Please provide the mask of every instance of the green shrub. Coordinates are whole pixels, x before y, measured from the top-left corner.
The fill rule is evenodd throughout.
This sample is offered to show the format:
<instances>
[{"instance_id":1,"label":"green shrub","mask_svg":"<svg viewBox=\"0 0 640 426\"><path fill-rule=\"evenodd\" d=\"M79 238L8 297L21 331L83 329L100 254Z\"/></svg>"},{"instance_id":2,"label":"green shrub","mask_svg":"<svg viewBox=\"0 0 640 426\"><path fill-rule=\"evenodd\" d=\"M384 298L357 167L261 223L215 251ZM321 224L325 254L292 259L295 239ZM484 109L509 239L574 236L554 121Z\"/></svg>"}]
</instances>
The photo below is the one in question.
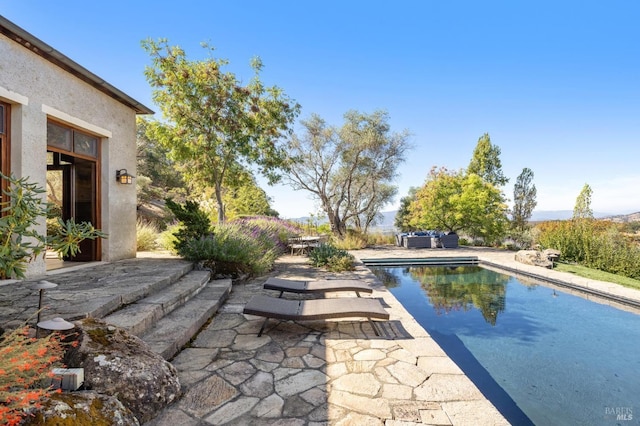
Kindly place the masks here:
<instances>
[{"instance_id":1,"label":"green shrub","mask_svg":"<svg viewBox=\"0 0 640 426\"><path fill-rule=\"evenodd\" d=\"M326 267L332 271L337 272L347 270L353 270L354 268L353 263L355 259L352 255L345 250L336 247L330 244L321 244L310 252L309 256L311 264L317 267Z\"/></svg>"},{"instance_id":2,"label":"green shrub","mask_svg":"<svg viewBox=\"0 0 640 426\"><path fill-rule=\"evenodd\" d=\"M216 226L215 233L208 236L204 236L199 239L193 239L186 243L183 250L183 256L188 260L202 262L204 267L211 269L215 274L219 274L236 276L244 274L257 275L265 273L272 268L273 264L280 253L274 244L269 244L267 238L258 238L246 233L238 224L225 224Z\"/></svg>"},{"instance_id":3,"label":"green shrub","mask_svg":"<svg viewBox=\"0 0 640 426\"><path fill-rule=\"evenodd\" d=\"M629 238L620 232L617 224L607 221L599 221L586 219L565 221L547 222L538 225L534 235L537 235L537 243L544 248L553 248L561 251L561 260L578 263L583 266L632 278L640 279L640 247Z\"/></svg>"},{"instance_id":4,"label":"green shrub","mask_svg":"<svg viewBox=\"0 0 640 426\"><path fill-rule=\"evenodd\" d=\"M300 233L300 228L287 221L272 217L264 216L242 217L230 223L216 225L210 229L209 220L204 212L194 202L189 202L182 206L168 201L171 210L175 213L181 223L162 233L159 239L160 245L165 248L172 248L181 256L188 260L201 262L203 266L212 270L214 274L238 276L243 274L256 275L262 274L270 270L278 256L287 250L286 243L289 237Z\"/></svg>"},{"instance_id":5,"label":"green shrub","mask_svg":"<svg viewBox=\"0 0 640 426\"><path fill-rule=\"evenodd\" d=\"M186 201L184 205L174 202L170 199L166 199L166 205L180 223L180 229L172 235L176 236L176 241L174 245L175 249L179 255L184 256L184 251L187 245L193 240L197 240L211 233L211 223L209 217L200 207L198 203L191 201Z\"/></svg>"},{"instance_id":6,"label":"green shrub","mask_svg":"<svg viewBox=\"0 0 640 426\"><path fill-rule=\"evenodd\" d=\"M138 220L136 224L136 231L137 251L151 251L156 249L158 245L156 241L159 234L158 228L154 225L150 223L146 222L142 220Z\"/></svg>"},{"instance_id":7,"label":"green shrub","mask_svg":"<svg viewBox=\"0 0 640 426\"><path fill-rule=\"evenodd\" d=\"M246 216L237 219L232 222L242 228L244 232L255 238L264 240L264 244L266 244L270 247L274 245L281 255L288 250L287 243L289 238L298 235L303 231L300 225L293 222L269 216Z\"/></svg>"},{"instance_id":8,"label":"green shrub","mask_svg":"<svg viewBox=\"0 0 640 426\"><path fill-rule=\"evenodd\" d=\"M165 250L169 251L174 254L177 254L176 248L177 240L175 234L179 232L180 228L180 224L174 224L167 227L167 229L160 233L156 240L158 250L159 249Z\"/></svg>"},{"instance_id":9,"label":"green shrub","mask_svg":"<svg viewBox=\"0 0 640 426\"><path fill-rule=\"evenodd\" d=\"M287 250L286 243L289 237L299 233L300 229L291 223L277 218L264 216L240 218L230 223L218 224L211 233L187 240L180 254L189 260L202 262L203 266L210 269L216 274L237 276L245 274L254 275L262 274L272 269L277 257Z\"/></svg>"},{"instance_id":10,"label":"green shrub","mask_svg":"<svg viewBox=\"0 0 640 426\"><path fill-rule=\"evenodd\" d=\"M333 272L350 271L355 269L354 264L354 259L352 255L348 254L347 256L333 256L329 258L326 266L329 270Z\"/></svg>"}]
</instances>

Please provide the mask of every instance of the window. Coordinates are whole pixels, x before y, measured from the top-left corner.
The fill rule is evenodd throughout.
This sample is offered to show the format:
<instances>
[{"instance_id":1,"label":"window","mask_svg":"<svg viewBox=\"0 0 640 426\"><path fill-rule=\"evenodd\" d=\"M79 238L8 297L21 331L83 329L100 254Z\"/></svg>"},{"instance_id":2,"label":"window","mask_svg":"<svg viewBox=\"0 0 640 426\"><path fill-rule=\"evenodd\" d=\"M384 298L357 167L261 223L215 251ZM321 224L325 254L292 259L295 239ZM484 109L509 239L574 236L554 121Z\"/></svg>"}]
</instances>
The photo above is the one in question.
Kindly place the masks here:
<instances>
[{"instance_id":1,"label":"window","mask_svg":"<svg viewBox=\"0 0 640 426\"><path fill-rule=\"evenodd\" d=\"M98 138L75 129L56 123L49 121L47 124L47 146L55 148L65 151L74 153L80 156L86 157L97 158L98 154Z\"/></svg>"}]
</instances>

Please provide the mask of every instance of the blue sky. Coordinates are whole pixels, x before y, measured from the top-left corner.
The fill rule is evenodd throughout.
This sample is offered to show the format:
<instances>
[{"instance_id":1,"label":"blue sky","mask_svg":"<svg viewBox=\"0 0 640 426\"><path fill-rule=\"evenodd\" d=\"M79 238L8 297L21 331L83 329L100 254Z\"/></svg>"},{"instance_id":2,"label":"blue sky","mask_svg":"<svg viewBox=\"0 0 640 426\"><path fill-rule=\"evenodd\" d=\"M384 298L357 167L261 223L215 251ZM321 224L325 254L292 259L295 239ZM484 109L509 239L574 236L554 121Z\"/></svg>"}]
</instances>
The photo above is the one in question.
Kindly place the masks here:
<instances>
[{"instance_id":1,"label":"blue sky","mask_svg":"<svg viewBox=\"0 0 640 426\"><path fill-rule=\"evenodd\" d=\"M512 185L524 167L532 168L538 193L538 210L571 210L585 182L593 188L592 207L597 212L622 213L640 211L640 2L635 0L581 1L346 1L143 1L116 0L112 2L0 0L0 14L154 110L150 89L142 72L151 61L140 45L141 39L163 37L183 47L193 60L205 56L199 42L205 41L216 47L216 56L229 59L229 70L250 77L249 59L260 55L265 65L263 81L280 86L302 106L301 119L315 112L333 125L341 125L343 113L351 109L369 112L382 108L390 113L392 130L409 130L414 148L400 169L398 200L413 186L421 186L432 165L456 169L466 167L479 137L486 132L502 151L503 172L512 180L503 190L512 199ZM306 193L292 191L289 187L264 187L283 218L305 216L319 211Z\"/></svg>"}]
</instances>

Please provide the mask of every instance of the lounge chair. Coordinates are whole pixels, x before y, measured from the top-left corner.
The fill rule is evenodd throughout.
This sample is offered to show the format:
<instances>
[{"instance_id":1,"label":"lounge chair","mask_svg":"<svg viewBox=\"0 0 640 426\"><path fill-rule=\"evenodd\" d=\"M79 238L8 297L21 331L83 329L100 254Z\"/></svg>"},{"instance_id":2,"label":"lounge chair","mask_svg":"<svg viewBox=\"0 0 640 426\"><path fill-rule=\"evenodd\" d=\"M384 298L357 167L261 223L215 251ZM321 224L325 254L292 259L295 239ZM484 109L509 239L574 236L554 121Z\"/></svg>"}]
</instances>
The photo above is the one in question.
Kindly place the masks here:
<instances>
[{"instance_id":1,"label":"lounge chair","mask_svg":"<svg viewBox=\"0 0 640 426\"><path fill-rule=\"evenodd\" d=\"M346 280L342 279L332 280L323 280L311 281L293 280L271 277L264 284L264 289L280 291L280 298L284 292L299 293L321 293L345 291L354 291L359 298L361 293L372 293L372 289L367 283L357 280Z\"/></svg>"},{"instance_id":2,"label":"lounge chair","mask_svg":"<svg viewBox=\"0 0 640 426\"><path fill-rule=\"evenodd\" d=\"M293 300L260 295L256 295L251 298L244 308L243 314L266 317L257 337L261 336L269 319L291 320L295 321L336 319L349 318L367 318L373 328L376 335L381 336L372 319L388 320L389 316L378 299L368 298L337 298L302 300Z\"/></svg>"}]
</instances>

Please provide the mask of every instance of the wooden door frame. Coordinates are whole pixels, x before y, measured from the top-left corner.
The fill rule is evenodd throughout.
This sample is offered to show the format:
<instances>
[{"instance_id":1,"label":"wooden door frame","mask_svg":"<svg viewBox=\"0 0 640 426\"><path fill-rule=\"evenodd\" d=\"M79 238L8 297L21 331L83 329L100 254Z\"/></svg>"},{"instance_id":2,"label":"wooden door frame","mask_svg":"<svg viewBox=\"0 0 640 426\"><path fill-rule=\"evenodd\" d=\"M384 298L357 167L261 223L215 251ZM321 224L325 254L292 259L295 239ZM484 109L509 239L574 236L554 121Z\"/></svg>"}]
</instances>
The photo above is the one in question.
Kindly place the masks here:
<instances>
[{"instance_id":1,"label":"wooden door frame","mask_svg":"<svg viewBox=\"0 0 640 426\"><path fill-rule=\"evenodd\" d=\"M103 138L101 136L85 130L81 128L77 128L56 120L49 118L48 121L58 126L61 126L80 133L97 138L96 157L81 154L52 146L47 144L47 151L58 153L70 156L76 159L92 162L95 167L94 185L95 185L93 194L94 200L94 210L92 215L95 219L95 223L92 223L95 228L102 229L102 206L101 173L101 155ZM93 260L98 261L102 260L102 238L96 238L95 243L94 252L92 256ZM71 188L71 194L75 190Z\"/></svg>"},{"instance_id":2,"label":"wooden door frame","mask_svg":"<svg viewBox=\"0 0 640 426\"><path fill-rule=\"evenodd\" d=\"M11 173L11 129L11 105L5 102L0 101L0 104L3 108L3 115L0 119L4 120L4 130L3 134L0 134L0 171L9 177ZM0 190L4 191L8 189L8 181L0 178Z\"/></svg>"}]
</instances>

